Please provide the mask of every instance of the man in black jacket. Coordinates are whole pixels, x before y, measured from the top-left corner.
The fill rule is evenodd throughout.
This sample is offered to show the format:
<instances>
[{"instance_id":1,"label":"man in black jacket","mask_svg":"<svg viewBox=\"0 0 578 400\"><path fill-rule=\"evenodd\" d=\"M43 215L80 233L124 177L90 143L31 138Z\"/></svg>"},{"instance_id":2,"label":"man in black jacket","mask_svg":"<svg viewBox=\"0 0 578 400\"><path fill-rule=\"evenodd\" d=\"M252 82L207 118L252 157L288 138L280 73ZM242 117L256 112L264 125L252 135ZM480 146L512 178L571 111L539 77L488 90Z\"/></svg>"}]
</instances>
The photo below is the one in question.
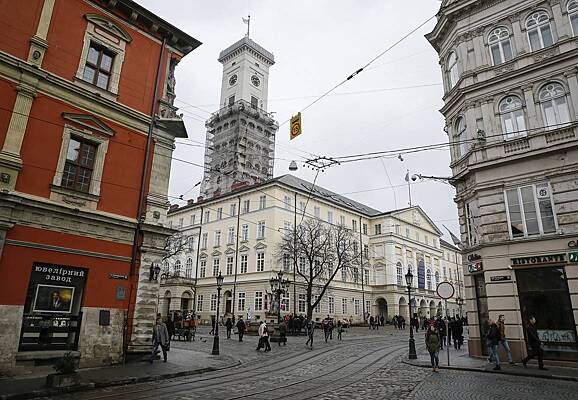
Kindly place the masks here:
<instances>
[{"instance_id":1,"label":"man in black jacket","mask_svg":"<svg viewBox=\"0 0 578 400\"><path fill-rule=\"evenodd\" d=\"M243 340L243 337L246 330L246 326L245 322L242 317L240 315L236 325L238 331L239 341L240 342L244 341Z\"/></svg>"},{"instance_id":2,"label":"man in black jacket","mask_svg":"<svg viewBox=\"0 0 578 400\"><path fill-rule=\"evenodd\" d=\"M489 327L486 336L486 342L490 352L489 360L494 361L496 365L493 369L496 370L501 370L499 357L498 350L498 344L500 336L499 329L497 325L493 320L489 319L488 323ZM453 341L457 340L455 337Z\"/></svg>"},{"instance_id":3,"label":"man in black jacket","mask_svg":"<svg viewBox=\"0 0 578 400\"><path fill-rule=\"evenodd\" d=\"M540 370L547 370L543 364L543 350L541 346L541 341L539 337L537 329L535 325L536 324L536 320L532 315L529 319L529 323L527 327L527 334L528 356L523 359L522 362L525 368L527 367L527 362L534 357L538 357L538 364Z\"/></svg>"}]
</instances>

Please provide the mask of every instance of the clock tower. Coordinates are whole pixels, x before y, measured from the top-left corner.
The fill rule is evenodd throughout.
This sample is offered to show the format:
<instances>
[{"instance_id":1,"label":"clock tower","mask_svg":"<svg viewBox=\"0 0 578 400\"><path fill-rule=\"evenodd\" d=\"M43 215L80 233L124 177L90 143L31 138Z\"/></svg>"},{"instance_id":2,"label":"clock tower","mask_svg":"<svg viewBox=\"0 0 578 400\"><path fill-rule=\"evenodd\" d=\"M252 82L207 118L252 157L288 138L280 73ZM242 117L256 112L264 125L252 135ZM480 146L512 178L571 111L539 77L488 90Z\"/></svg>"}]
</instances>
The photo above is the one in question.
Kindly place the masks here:
<instances>
[{"instance_id":1,"label":"clock tower","mask_svg":"<svg viewBox=\"0 0 578 400\"><path fill-rule=\"evenodd\" d=\"M267 111L269 69L274 63L274 55L246 36L220 53L218 61L223 64L223 72L221 88L220 107L206 122L207 131L205 157L205 172L201 187L201 195L208 198L229 192L238 185L260 183L272 178L273 171L275 136L279 125Z\"/></svg>"}]
</instances>

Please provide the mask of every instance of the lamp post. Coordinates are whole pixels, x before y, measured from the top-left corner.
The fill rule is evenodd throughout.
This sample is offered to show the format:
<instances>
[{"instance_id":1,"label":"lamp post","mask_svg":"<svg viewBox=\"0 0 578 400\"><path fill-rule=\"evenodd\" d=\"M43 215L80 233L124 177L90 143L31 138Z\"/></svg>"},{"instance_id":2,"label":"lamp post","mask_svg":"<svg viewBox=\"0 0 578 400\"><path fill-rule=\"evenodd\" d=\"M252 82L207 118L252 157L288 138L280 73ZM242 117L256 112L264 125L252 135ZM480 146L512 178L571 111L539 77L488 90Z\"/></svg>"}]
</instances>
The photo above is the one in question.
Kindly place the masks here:
<instances>
[{"instance_id":1,"label":"lamp post","mask_svg":"<svg viewBox=\"0 0 578 400\"><path fill-rule=\"evenodd\" d=\"M415 341L413 333L412 314L411 303L412 305L411 298L411 290L413 279L413 275L408 267L408 271L405 276L408 292L408 298L409 298L408 302L409 306L410 321L410 327L409 350L409 359L417 359L417 357L415 345Z\"/></svg>"},{"instance_id":2,"label":"lamp post","mask_svg":"<svg viewBox=\"0 0 578 400\"><path fill-rule=\"evenodd\" d=\"M283 278L283 271L278 271L277 276L270 279L271 290L275 297L277 304L278 312L277 316L278 318L277 323L279 324L281 320L281 315L280 300L282 294L287 293L289 286L289 280Z\"/></svg>"},{"instance_id":3,"label":"lamp post","mask_svg":"<svg viewBox=\"0 0 578 400\"><path fill-rule=\"evenodd\" d=\"M217 284L217 307L215 324L215 328L213 344L212 355L219 355L219 336L218 332L219 322L220 297L220 294L224 278L220 271L219 274L216 278Z\"/></svg>"},{"instance_id":4,"label":"lamp post","mask_svg":"<svg viewBox=\"0 0 578 400\"><path fill-rule=\"evenodd\" d=\"M459 311L460 319L462 316L462 307L464 303L464 299L459 296L458 296L456 300L457 303L459 307Z\"/></svg>"}]
</instances>

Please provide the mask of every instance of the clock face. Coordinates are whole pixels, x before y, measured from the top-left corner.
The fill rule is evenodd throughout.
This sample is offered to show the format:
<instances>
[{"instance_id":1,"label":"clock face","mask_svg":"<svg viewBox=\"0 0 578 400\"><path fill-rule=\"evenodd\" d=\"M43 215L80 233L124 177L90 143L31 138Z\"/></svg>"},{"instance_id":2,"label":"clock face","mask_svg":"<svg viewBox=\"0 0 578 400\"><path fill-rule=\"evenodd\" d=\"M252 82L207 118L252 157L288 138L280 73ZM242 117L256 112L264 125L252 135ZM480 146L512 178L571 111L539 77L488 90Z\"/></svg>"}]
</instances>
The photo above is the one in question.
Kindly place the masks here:
<instances>
[{"instance_id":1,"label":"clock face","mask_svg":"<svg viewBox=\"0 0 578 400\"><path fill-rule=\"evenodd\" d=\"M251 77L251 81L254 86L258 87L260 84L260 78L259 80L258 76L254 75Z\"/></svg>"},{"instance_id":2,"label":"clock face","mask_svg":"<svg viewBox=\"0 0 578 400\"><path fill-rule=\"evenodd\" d=\"M232 75L229 80L229 85L232 86L236 83L238 78L236 74L234 75Z\"/></svg>"}]
</instances>

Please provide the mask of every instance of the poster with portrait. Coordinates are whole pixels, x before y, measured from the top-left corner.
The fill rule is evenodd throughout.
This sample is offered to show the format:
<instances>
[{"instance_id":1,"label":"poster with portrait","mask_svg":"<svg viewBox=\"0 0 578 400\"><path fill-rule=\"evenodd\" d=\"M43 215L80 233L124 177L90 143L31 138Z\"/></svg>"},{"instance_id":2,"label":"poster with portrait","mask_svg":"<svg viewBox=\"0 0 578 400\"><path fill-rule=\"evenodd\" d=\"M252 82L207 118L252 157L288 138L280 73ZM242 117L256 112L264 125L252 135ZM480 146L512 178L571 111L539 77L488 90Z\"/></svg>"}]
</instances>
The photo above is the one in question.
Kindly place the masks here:
<instances>
[{"instance_id":1,"label":"poster with portrait","mask_svg":"<svg viewBox=\"0 0 578 400\"><path fill-rule=\"evenodd\" d=\"M34 312L62 313L67 314L71 313L72 309L75 288L67 286L48 285L44 284L38 284L34 300Z\"/></svg>"}]
</instances>

